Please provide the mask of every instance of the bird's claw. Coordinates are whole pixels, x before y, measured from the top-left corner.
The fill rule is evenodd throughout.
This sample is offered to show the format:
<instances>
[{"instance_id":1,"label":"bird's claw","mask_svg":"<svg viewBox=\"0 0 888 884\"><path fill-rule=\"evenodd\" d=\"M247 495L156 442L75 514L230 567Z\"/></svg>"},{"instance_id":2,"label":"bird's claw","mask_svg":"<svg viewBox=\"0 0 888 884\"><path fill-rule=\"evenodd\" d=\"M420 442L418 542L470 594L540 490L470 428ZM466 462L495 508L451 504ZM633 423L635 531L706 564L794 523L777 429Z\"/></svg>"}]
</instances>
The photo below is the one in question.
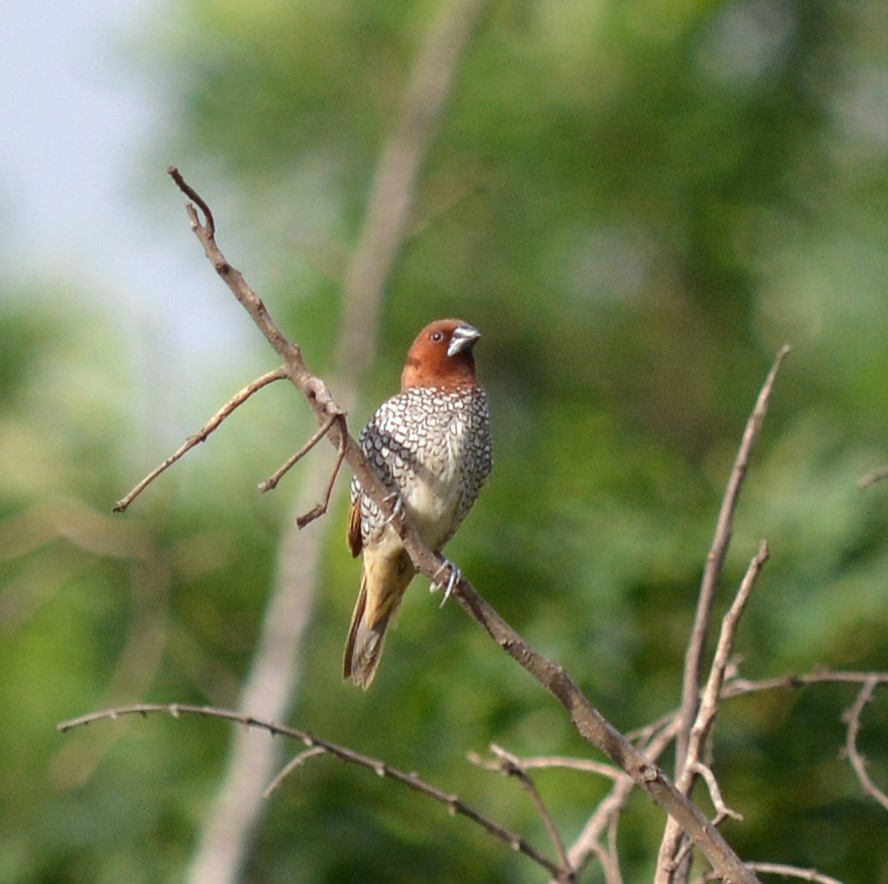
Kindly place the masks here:
<instances>
[{"instance_id":1,"label":"bird's claw","mask_svg":"<svg viewBox=\"0 0 888 884\"><path fill-rule=\"evenodd\" d=\"M446 603L456 585L462 578L460 569L450 561L445 559L439 569L435 572L432 583L431 590L444 589L441 607ZM450 568L450 572L446 580L442 579L442 572Z\"/></svg>"},{"instance_id":2,"label":"bird's claw","mask_svg":"<svg viewBox=\"0 0 888 884\"><path fill-rule=\"evenodd\" d=\"M393 522L403 517L404 511L404 505L401 497L397 492L393 492L384 498L386 503L393 501L392 512L386 519L383 526L387 526Z\"/></svg>"}]
</instances>

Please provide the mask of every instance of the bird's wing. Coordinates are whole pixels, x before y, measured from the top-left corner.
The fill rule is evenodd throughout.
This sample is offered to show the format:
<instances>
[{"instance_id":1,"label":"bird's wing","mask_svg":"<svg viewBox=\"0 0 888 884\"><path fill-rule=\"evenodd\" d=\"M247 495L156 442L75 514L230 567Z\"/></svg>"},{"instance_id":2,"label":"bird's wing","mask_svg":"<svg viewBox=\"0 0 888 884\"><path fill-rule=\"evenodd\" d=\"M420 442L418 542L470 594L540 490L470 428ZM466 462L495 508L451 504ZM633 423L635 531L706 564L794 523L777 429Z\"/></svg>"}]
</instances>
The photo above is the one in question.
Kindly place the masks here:
<instances>
[{"instance_id":1,"label":"bird's wing","mask_svg":"<svg viewBox=\"0 0 888 884\"><path fill-rule=\"evenodd\" d=\"M350 513L347 532L347 537L348 545L353 557L357 557L361 552L363 547L361 525L361 495L359 492L353 501Z\"/></svg>"}]
</instances>

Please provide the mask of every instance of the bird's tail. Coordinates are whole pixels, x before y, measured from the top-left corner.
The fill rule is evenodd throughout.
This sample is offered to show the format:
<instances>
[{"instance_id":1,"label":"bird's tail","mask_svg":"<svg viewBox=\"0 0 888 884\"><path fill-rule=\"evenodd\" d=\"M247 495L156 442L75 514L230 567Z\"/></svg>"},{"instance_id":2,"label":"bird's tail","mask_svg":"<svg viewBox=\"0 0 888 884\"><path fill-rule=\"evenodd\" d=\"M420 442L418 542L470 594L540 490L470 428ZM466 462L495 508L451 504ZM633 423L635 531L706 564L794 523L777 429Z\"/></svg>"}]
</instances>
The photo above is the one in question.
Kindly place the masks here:
<instances>
[{"instance_id":1,"label":"bird's tail","mask_svg":"<svg viewBox=\"0 0 888 884\"><path fill-rule=\"evenodd\" d=\"M372 573L368 579L367 549L365 557L359 594L352 617L345 648L343 667L343 676L366 690L374 679L382 651L386 632L392 617L397 610L414 572L404 553L406 565L402 565L395 580L380 580L380 573Z\"/></svg>"}]
</instances>

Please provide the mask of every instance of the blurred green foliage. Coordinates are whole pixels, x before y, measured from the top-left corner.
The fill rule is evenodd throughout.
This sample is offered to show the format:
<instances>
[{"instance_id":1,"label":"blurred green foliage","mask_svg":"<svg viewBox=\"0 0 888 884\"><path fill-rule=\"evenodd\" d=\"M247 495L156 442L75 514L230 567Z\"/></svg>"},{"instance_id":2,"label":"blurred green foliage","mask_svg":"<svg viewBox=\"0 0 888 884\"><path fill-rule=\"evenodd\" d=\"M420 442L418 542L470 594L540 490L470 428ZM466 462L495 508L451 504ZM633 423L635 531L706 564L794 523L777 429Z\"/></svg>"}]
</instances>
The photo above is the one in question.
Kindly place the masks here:
<instances>
[{"instance_id":1,"label":"blurred green foliage","mask_svg":"<svg viewBox=\"0 0 888 884\"><path fill-rule=\"evenodd\" d=\"M564 665L614 724L629 730L673 708L702 566L740 432L778 345L792 344L742 499L721 606L764 536L773 551L738 638L745 676L762 677L818 667L888 669L888 489L857 490L856 479L888 458L888 402L886 34L876 0L507 2L493 3L464 61L452 105L426 165L415 227L389 286L379 357L352 427L395 387L403 353L416 329L435 316L462 315L485 333L477 357L493 410L497 465L490 486L449 552L481 591L532 644ZM166 454L151 369L117 347L113 322L60 299L31 300L24 291L0 317L0 581L0 699L5 713L0 778L0 881L143 882L180 878L223 765L229 731L205 720L118 722L59 737L56 721L113 703L190 701L232 705L249 662L285 514L287 486L260 498L254 488L310 429L303 405L288 391L269 390L120 517L107 511L142 471ZM158 133L158 168L176 156L239 244L228 256L244 270L318 371L328 365L339 312L339 278L357 233L380 146L393 121L417 47L439 4L187 0L146 21L137 43L170 96L172 123ZM589 754L558 708L453 605L439 611L419 584L409 595L376 683L366 696L340 683L340 654L358 576L336 531L325 554L325 591L308 632L294 723L429 778L543 846L546 833L516 784L471 769L463 755L494 740L518 754ZM740 855L818 868L849 883L888 880L886 814L863 795L840 751L852 689L832 686L731 701L716 734L715 766L726 800L746 818L725 828ZM539 871L468 823L362 770L319 759L294 775L270 801L244 876L248 881L537 881ZM649 878L663 818L637 795L622 826L626 880ZM596 780L551 771L538 781L568 839L605 788ZM888 783L888 706L882 694L865 715L864 744L875 780ZM207 415L229 391L207 381Z\"/></svg>"}]
</instances>

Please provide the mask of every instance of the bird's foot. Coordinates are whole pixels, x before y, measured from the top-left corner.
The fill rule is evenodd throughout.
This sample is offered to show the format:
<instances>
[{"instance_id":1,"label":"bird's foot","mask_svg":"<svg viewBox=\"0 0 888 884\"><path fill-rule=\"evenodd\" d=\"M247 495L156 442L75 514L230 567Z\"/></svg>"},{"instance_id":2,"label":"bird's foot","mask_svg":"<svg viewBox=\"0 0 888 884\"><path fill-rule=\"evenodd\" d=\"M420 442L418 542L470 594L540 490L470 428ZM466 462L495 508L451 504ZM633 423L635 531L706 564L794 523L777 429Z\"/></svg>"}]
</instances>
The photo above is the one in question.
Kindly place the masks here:
<instances>
[{"instance_id":1,"label":"bird's foot","mask_svg":"<svg viewBox=\"0 0 888 884\"><path fill-rule=\"evenodd\" d=\"M401 497L397 492L393 492L384 498L385 503L393 503L392 512L385 520L384 525L385 526L402 519L404 515L404 505Z\"/></svg>"},{"instance_id":2,"label":"bird's foot","mask_svg":"<svg viewBox=\"0 0 888 884\"><path fill-rule=\"evenodd\" d=\"M462 578L460 569L453 563L445 559L440 567L435 573L432 581L431 592L442 588L444 592L442 597L441 608L446 603L456 585ZM445 578L444 573L448 568L450 572Z\"/></svg>"}]
</instances>

